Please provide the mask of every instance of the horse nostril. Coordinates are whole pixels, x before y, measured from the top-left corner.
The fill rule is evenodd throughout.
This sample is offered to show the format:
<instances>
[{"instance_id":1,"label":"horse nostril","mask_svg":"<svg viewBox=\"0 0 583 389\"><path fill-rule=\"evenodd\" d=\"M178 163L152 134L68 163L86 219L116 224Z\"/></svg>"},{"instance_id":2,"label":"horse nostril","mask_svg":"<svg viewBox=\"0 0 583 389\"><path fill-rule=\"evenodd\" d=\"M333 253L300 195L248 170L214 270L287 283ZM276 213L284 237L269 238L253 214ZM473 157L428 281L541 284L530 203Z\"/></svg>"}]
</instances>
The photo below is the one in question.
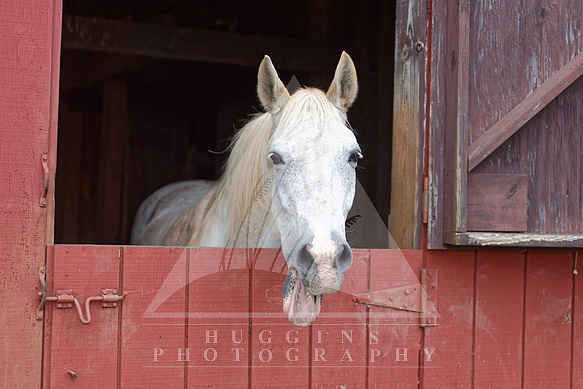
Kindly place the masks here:
<instances>
[{"instance_id":1,"label":"horse nostril","mask_svg":"<svg viewBox=\"0 0 583 389\"><path fill-rule=\"evenodd\" d=\"M339 272L343 273L349 269L351 265L352 261L352 252L350 248L347 244L342 244L339 250L336 255L336 261Z\"/></svg>"},{"instance_id":2,"label":"horse nostril","mask_svg":"<svg viewBox=\"0 0 583 389\"><path fill-rule=\"evenodd\" d=\"M301 272L301 273L306 274L310 269L314 263L314 258L312 254L311 255L312 246L311 244L307 244L302 247L299 253L297 266Z\"/></svg>"}]
</instances>

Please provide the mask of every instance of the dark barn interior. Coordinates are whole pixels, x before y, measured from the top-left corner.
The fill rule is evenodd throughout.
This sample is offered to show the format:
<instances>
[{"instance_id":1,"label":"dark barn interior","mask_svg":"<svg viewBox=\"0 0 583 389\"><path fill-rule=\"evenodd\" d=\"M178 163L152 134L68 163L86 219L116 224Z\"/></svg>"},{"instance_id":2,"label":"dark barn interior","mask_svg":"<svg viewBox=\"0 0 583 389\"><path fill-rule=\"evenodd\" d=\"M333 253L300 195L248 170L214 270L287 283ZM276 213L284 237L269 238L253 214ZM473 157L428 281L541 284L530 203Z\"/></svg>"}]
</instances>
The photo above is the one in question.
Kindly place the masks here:
<instances>
[{"instance_id":1,"label":"dark barn interior","mask_svg":"<svg viewBox=\"0 0 583 389\"><path fill-rule=\"evenodd\" d=\"M134 215L141 201L158 188L171 182L193 178L217 179L227 155L224 151L236 128L240 128L247 117L260 109L255 90L257 68L264 54L270 55L284 84L295 76L300 84L328 88L342 49L351 55L357 67L360 86L359 98L349 113L349 120L356 131L365 155L358 178L385 224L389 213L395 18L395 4L382 1L310 1L282 2L233 0L213 1L168 0L98 1L65 0L64 6L62 44L55 239L56 243L128 244Z\"/></svg>"}]
</instances>

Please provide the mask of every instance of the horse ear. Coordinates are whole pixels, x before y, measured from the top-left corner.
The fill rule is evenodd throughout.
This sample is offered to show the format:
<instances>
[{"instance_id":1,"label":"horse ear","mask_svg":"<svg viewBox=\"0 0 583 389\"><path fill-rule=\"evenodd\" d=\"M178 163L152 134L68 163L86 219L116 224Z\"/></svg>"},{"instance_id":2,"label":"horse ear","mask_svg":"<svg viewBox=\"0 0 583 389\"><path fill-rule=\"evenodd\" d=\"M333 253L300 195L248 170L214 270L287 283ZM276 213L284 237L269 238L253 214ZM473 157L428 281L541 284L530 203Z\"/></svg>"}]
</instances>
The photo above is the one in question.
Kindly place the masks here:
<instances>
[{"instance_id":1,"label":"horse ear","mask_svg":"<svg viewBox=\"0 0 583 389\"><path fill-rule=\"evenodd\" d=\"M327 95L330 100L341 109L346 111L353 104L356 99L358 91L358 84L356 70L353 62L351 58L347 53L343 51L339 62L336 69L334 78L328 90Z\"/></svg>"},{"instance_id":2,"label":"horse ear","mask_svg":"<svg viewBox=\"0 0 583 389\"><path fill-rule=\"evenodd\" d=\"M258 79L257 92L261 103L266 111L276 111L282 107L289 98L290 96L285 86L279 78L271 60L269 56L266 55L260 65L258 73Z\"/></svg>"}]
</instances>

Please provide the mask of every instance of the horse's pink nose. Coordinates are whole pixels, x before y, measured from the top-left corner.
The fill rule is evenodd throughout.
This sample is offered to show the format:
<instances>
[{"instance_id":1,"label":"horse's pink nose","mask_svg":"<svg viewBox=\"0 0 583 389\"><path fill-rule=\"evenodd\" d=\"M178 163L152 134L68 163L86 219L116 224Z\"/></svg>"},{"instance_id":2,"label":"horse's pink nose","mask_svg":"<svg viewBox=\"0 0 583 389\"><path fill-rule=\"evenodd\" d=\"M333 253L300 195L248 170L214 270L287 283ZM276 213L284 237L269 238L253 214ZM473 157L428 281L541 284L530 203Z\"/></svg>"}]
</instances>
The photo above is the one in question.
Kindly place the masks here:
<instances>
[{"instance_id":1,"label":"horse's pink nose","mask_svg":"<svg viewBox=\"0 0 583 389\"><path fill-rule=\"evenodd\" d=\"M345 239L332 237L331 244L324 247L319 247L310 243L303 246L299 253L298 264L299 270L304 274L309 273L313 266L316 266L317 272L321 274L322 281L329 276L338 277L336 276L341 275L350 268L352 261L352 252Z\"/></svg>"}]
</instances>

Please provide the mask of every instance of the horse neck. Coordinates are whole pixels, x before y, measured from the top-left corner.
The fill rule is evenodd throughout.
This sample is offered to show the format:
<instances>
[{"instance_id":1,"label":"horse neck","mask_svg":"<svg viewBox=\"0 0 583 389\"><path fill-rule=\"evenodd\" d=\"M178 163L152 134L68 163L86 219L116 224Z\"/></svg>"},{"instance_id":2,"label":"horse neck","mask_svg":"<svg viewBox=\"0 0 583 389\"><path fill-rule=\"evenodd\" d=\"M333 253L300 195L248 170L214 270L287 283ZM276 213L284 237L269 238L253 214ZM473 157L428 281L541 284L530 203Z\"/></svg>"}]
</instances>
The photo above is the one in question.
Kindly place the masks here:
<instances>
[{"instance_id":1,"label":"horse neck","mask_svg":"<svg viewBox=\"0 0 583 389\"><path fill-rule=\"evenodd\" d=\"M214 246L251 247L278 247L279 238L273 227L273 216L271 212L271 184L272 172L267 163L267 152L273 129L272 120L270 114L261 114L251 121L237 134L232 145L232 150L223 175L219 181L213 199L206 205L205 216L196 244L201 246L210 245Z\"/></svg>"}]
</instances>

